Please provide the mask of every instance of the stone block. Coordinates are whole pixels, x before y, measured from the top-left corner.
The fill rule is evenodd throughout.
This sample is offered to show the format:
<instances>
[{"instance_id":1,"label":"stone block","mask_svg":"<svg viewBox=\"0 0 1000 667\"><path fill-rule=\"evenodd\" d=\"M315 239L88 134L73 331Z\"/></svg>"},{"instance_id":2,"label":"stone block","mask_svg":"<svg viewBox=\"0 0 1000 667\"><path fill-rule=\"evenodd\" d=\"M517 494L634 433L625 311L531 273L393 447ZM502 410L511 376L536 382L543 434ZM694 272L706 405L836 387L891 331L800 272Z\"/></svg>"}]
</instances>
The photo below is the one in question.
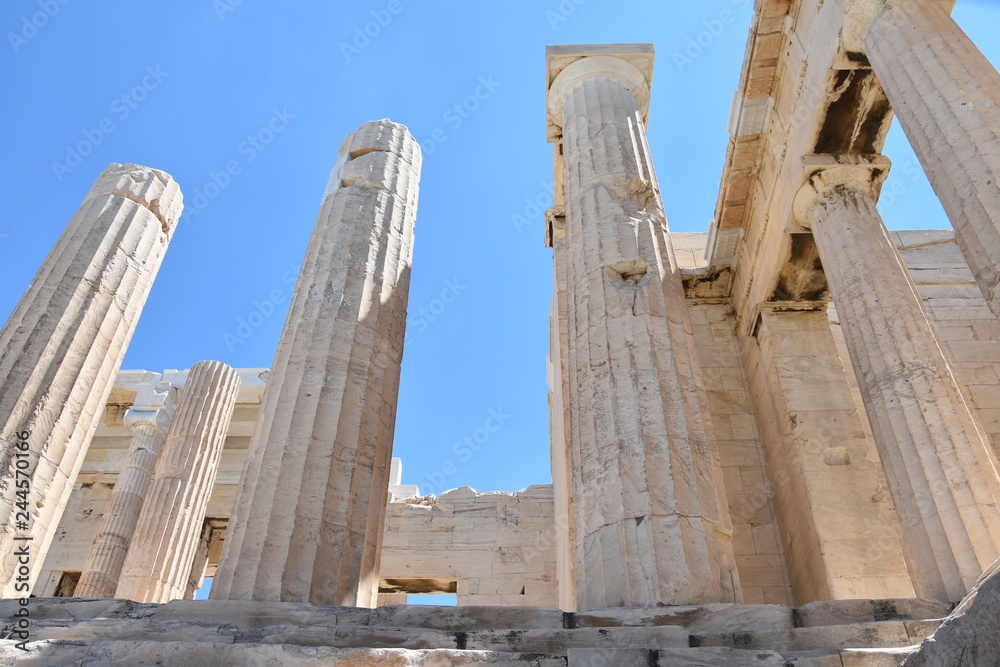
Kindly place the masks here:
<instances>
[{"instance_id":1,"label":"stone block","mask_svg":"<svg viewBox=\"0 0 1000 667\"><path fill-rule=\"evenodd\" d=\"M491 665L495 667L560 667L565 664L564 659L555 655L521 654L444 650L358 649L251 644L220 645L177 642L140 642L131 641L85 644L54 642L29 643L30 651L26 654L10 646L0 647L0 664L16 664L20 667L49 667L53 665L88 664L127 667L135 665L168 665L182 667L262 667L266 665L279 665L293 667L324 667L330 665L341 667L455 667L462 665Z\"/></svg>"},{"instance_id":2,"label":"stone block","mask_svg":"<svg viewBox=\"0 0 1000 667\"><path fill-rule=\"evenodd\" d=\"M918 650L906 659L903 667L943 667L951 665L961 665L965 667L996 667L1000 651L1000 564L998 560L984 575L954 611L943 622L933 635L922 642Z\"/></svg>"},{"instance_id":3,"label":"stone block","mask_svg":"<svg viewBox=\"0 0 1000 667\"><path fill-rule=\"evenodd\" d=\"M574 613L570 615L569 623L572 628L599 627L644 627L666 625L682 626L692 634L785 630L793 628L792 609L777 605L727 604L711 604L709 605L642 608L614 608Z\"/></svg>"},{"instance_id":4,"label":"stone block","mask_svg":"<svg viewBox=\"0 0 1000 667\"><path fill-rule=\"evenodd\" d=\"M677 626L660 626L639 628L588 628L572 630L528 630L516 629L479 631L467 633L465 649L510 652L533 652L563 654L570 648L593 648L602 649L625 648L656 648L687 647L689 643L687 631Z\"/></svg>"},{"instance_id":5,"label":"stone block","mask_svg":"<svg viewBox=\"0 0 1000 667\"><path fill-rule=\"evenodd\" d=\"M796 627L812 627L896 620L905 621L943 618L949 614L952 608L951 604L934 600L912 599L893 599L889 600L836 600L811 602L794 609Z\"/></svg>"},{"instance_id":6,"label":"stone block","mask_svg":"<svg viewBox=\"0 0 1000 667\"><path fill-rule=\"evenodd\" d=\"M877 622L756 632L742 632L718 634L692 634L692 646L727 646L738 648L766 649L781 651L811 651L843 647L893 648L907 646L911 643L903 623L899 621Z\"/></svg>"},{"instance_id":7,"label":"stone block","mask_svg":"<svg viewBox=\"0 0 1000 667\"><path fill-rule=\"evenodd\" d=\"M563 612L557 609L524 607L501 608L482 606L440 607L422 606L390 606L371 610L370 626L406 627L419 627L450 631L473 631L517 628L530 629L563 629Z\"/></svg>"}]
</instances>

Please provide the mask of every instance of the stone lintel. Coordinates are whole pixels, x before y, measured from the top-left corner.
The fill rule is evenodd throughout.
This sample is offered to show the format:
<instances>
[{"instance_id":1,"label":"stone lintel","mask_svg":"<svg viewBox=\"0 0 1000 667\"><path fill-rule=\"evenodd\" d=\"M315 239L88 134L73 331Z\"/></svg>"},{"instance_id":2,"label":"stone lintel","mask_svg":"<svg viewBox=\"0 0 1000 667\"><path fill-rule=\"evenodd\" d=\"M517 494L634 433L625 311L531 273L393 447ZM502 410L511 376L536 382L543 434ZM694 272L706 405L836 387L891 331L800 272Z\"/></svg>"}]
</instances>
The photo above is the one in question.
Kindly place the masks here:
<instances>
[{"instance_id":1,"label":"stone lintel","mask_svg":"<svg viewBox=\"0 0 1000 667\"><path fill-rule=\"evenodd\" d=\"M810 231L809 211L819 201L835 189L846 187L868 194L876 202L891 165L889 158L883 155L824 155L803 155L803 169L800 179L800 184L793 203L793 218L790 222L788 231L794 233Z\"/></svg>"},{"instance_id":2,"label":"stone lintel","mask_svg":"<svg viewBox=\"0 0 1000 667\"><path fill-rule=\"evenodd\" d=\"M649 93L652 83L654 55L653 45L648 43L629 44L558 45L546 47L546 79L548 99L547 142L555 143L561 133L560 128L562 115L561 108L565 93L578 81L589 76L613 76L635 86L633 90L639 101L644 123L648 126ZM571 65L582 60L589 60L585 67L579 65L573 68L575 81L568 83L567 77L560 77ZM561 95L552 95L559 78L562 78Z\"/></svg>"}]
</instances>

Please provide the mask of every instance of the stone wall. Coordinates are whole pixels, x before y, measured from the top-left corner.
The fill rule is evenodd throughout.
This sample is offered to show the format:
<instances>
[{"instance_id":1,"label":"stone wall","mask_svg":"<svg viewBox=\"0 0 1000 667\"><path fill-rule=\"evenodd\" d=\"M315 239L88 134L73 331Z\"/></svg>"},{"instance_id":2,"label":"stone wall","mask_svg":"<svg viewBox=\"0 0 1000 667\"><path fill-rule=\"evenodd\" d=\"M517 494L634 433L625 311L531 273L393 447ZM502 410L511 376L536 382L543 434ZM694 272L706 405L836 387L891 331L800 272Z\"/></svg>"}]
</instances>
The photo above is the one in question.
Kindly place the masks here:
<instances>
[{"instance_id":1,"label":"stone wall","mask_svg":"<svg viewBox=\"0 0 1000 667\"><path fill-rule=\"evenodd\" d=\"M745 371L734 333L734 318L730 305L712 300L693 300L688 303L709 399L712 423L718 445L734 532L734 547L745 603L791 604L792 596L774 505Z\"/></svg>"},{"instance_id":2,"label":"stone wall","mask_svg":"<svg viewBox=\"0 0 1000 667\"><path fill-rule=\"evenodd\" d=\"M536 485L515 493L495 492L478 494L468 486L454 489L432 499L392 502L388 506L380 572L383 585L389 580L409 583L416 590L420 580L432 579L453 583L460 605L519 606L558 607L555 573L555 550L552 485Z\"/></svg>"}]
</instances>

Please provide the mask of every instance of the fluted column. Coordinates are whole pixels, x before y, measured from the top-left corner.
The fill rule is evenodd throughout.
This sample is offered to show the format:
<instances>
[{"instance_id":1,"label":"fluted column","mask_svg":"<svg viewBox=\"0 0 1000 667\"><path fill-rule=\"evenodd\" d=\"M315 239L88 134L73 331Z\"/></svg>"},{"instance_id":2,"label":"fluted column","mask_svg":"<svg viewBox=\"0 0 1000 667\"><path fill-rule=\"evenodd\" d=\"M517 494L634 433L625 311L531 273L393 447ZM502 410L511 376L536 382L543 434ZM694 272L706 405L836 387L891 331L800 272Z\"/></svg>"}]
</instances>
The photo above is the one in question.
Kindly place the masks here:
<instances>
[{"instance_id":1,"label":"fluted column","mask_svg":"<svg viewBox=\"0 0 1000 667\"><path fill-rule=\"evenodd\" d=\"M995 460L977 422L966 403L922 305L921 299L876 209L870 180L884 173L887 165L877 162L871 165L814 169L796 201L800 221L812 229L837 310L907 545L917 596L953 601L961 599L987 566L1000 556L1000 487Z\"/></svg>"},{"instance_id":2,"label":"fluted column","mask_svg":"<svg viewBox=\"0 0 1000 667\"><path fill-rule=\"evenodd\" d=\"M589 55L565 67L549 87L549 114L561 125L565 184L565 243L555 245L557 267L564 263L567 307L565 349L568 378L565 400L569 405L573 472L576 546L576 604L581 609L617 606L702 603L738 600L740 594L733 553L731 523L721 481L721 472L680 274L673 252L645 135L642 108L648 98L648 85L639 70L622 58Z\"/></svg>"},{"instance_id":3,"label":"fluted column","mask_svg":"<svg viewBox=\"0 0 1000 667\"><path fill-rule=\"evenodd\" d=\"M33 584L64 509L149 291L183 207L179 188L167 173L141 166L112 164L103 172L64 231L0 333L0 585L0 597L23 597L22 584ZM18 554L28 549L27 572L19 569Z\"/></svg>"},{"instance_id":4,"label":"fluted column","mask_svg":"<svg viewBox=\"0 0 1000 667\"><path fill-rule=\"evenodd\" d=\"M887 0L874 18L864 41L869 60L905 132L954 227L956 239L992 311L1000 317L1000 74L948 14L941 0Z\"/></svg>"},{"instance_id":5,"label":"fluted column","mask_svg":"<svg viewBox=\"0 0 1000 667\"><path fill-rule=\"evenodd\" d=\"M404 126L383 120L367 123L343 141L306 254L267 385L218 571L213 581L211 598L298 601L332 605L373 606L377 598L379 555L383 530L404 332L421 157L418 144Z\"/></svg>"},{"instance_id":6,"label":"fluted column","mask_svg":"<svg viewBox=\"0 0 1000 667\"><path fill-rule=\"evenodd\" d=\"M133 434L127 459L119 475L98 528L95 539L75 591L77 597L113 597L122 569L152 477L157 459L167 436L167 430L174 411L173 388L167 383L158 382L154 384L141 386L137 393L136 401L124 416L125 425Z\"/></svg>"},{"instance_id":7,"label":"fluted column","mask_svg":"<svg viewBox=\"0 0 1000 667\"><path fill-rule=\"evenodd\" d=\"M201 361L190 369L160 457L156 465L153 482L142 508L130 549L123 565L115 596L142 602L162 603L174 599L184 598L202 531L208 503L216 477L226 435L236 402L240 381L239 374L227 365L217 361Z\"/></svg>"}]
</instances>

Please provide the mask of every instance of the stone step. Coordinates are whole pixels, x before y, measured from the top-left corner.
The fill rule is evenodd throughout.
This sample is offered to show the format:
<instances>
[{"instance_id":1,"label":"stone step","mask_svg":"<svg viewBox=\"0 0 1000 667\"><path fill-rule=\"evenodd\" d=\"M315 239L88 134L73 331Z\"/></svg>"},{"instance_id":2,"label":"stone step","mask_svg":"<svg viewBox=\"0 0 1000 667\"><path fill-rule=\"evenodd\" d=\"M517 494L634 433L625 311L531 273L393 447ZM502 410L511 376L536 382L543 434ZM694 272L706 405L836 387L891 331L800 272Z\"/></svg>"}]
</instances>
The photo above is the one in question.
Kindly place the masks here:
<instances>
[{"instance_id":1,"label":"stone step","mask_svg":"<svg viewBox=\"0 0 1000 667\"><path fill-rule=\"evenodd\" d=\"M918 644L935 630L940 621L873 621L873 622L798 628L783 630L691 635L691 646L721 646L746 649L774 650L780 652L799 652L828 650L841 647L862 648L896 648L912 646Z\"/></svg>"},{"instance_id":2,"label":"stone step","mask_svg":"<svg viewBox=\"0 0 1000 667\"><path fill-rule=\"evenodd\" d=\"M278 644L343 648L396 648L412 650L442 649L554 654L563 655L571 648L688 648L690 640L686 630L673 625L642 628L521 629L462 631L449 631L421 628L396 628L377 626L313 625L306 626L287 625L246 628L223 624L119 618L72 622L60 621L34 621L28 628L33 641L119 642L123 641L188 642L227 644L239 643Z\"/></svg>"},{"instance_id":3,"label":"stone step","mask_svg":"<svg viewBox=\"0 0 1000 667\"><path fill-rule=\"evenodd\" d=\"M29 642L27 652L18 650L9 642L0 643L0 666L41 667L100 664L125 667L160 664L176 667L253 667L278 664L293 667L316 667L335 664L339 667L456 667L466 665L491 665L499 667L646 667L650 665L683 665L687 667L896 667L913 649L851 649L823 654L781 653L774 651L714 647L650 649L626 648L570 648L566 656L537 653L442 649L412 650L393 648L348 648L250 643L227 644L175 641L47 641Z\"/></svg>"},{"instance_id":4,"label":"stone step","mask_svg":"<svg viewBox=\"0 0 1000 667\"><path fill-rule=\"evenodd\" d=\"M647 667L651 665L697 667L896 667L913 651L913 647L902 649L850 649L828 652L814 652L806 653L765 651L727 648L698 648L653 650L647 649L570 649L567 659L567 667Z\"/></svg>"},{"instance_id":5,"label":"stone step","mask_svg":"<svg viewBox=\"0 0 1000 667\"><path fill-rule=\"evenodd\" d=\"M204 600L176 600L161 605L102 598L32 598L30 605L32 620L86 620L98 618L155 618L162 621L225 622L244 627L263 627L273 625L333 625L411 627L458 631L561 628L682 626L694 634L764 631L882 621L910 621L940 619L948 615L954 605L935 601L915 599L885 600L849 600L814 602L794 609L778 605L715 604L642 608L614 608L572 613L550 608L514 607L481 607L387 606L374 609L314 605L305 603ZM0 600L0 619L11 617L20 609L16 600Z\"/></svg>"},{"instance_id":6,"label":"stone step","mask_svg":"<svg viewBox=\"0 0 1000 667\"><path fill-rule=\"evenodd\" d=\"M15 665L19 667L61 667L91 665L130 667L137 665L169 665L173 667L259 667L278 665L285 667L372 667L454 667L466 665L491 665L495 667L566 667L566 658L554 655L458 650L422 650L312 647L271 644L227 644L147 641L85 642L44 641L28 643L28 653L15 648L8 641L0 645L0 666Z\"/></svg>"},{"instance_id":7,"label":"stone step","mask_svg":"<svg viewBox=\"0 0 1000 667\"><path fill-rule=\"evenodd\" d=\"M901 621L940 619L947 617L954 608L954 604L934 600L916 599L887 599L883 600L851 600L819 601L806 604L793 610L796 627L811 627L880 621L903 620Z\"/></svg>"}]
</instances>

